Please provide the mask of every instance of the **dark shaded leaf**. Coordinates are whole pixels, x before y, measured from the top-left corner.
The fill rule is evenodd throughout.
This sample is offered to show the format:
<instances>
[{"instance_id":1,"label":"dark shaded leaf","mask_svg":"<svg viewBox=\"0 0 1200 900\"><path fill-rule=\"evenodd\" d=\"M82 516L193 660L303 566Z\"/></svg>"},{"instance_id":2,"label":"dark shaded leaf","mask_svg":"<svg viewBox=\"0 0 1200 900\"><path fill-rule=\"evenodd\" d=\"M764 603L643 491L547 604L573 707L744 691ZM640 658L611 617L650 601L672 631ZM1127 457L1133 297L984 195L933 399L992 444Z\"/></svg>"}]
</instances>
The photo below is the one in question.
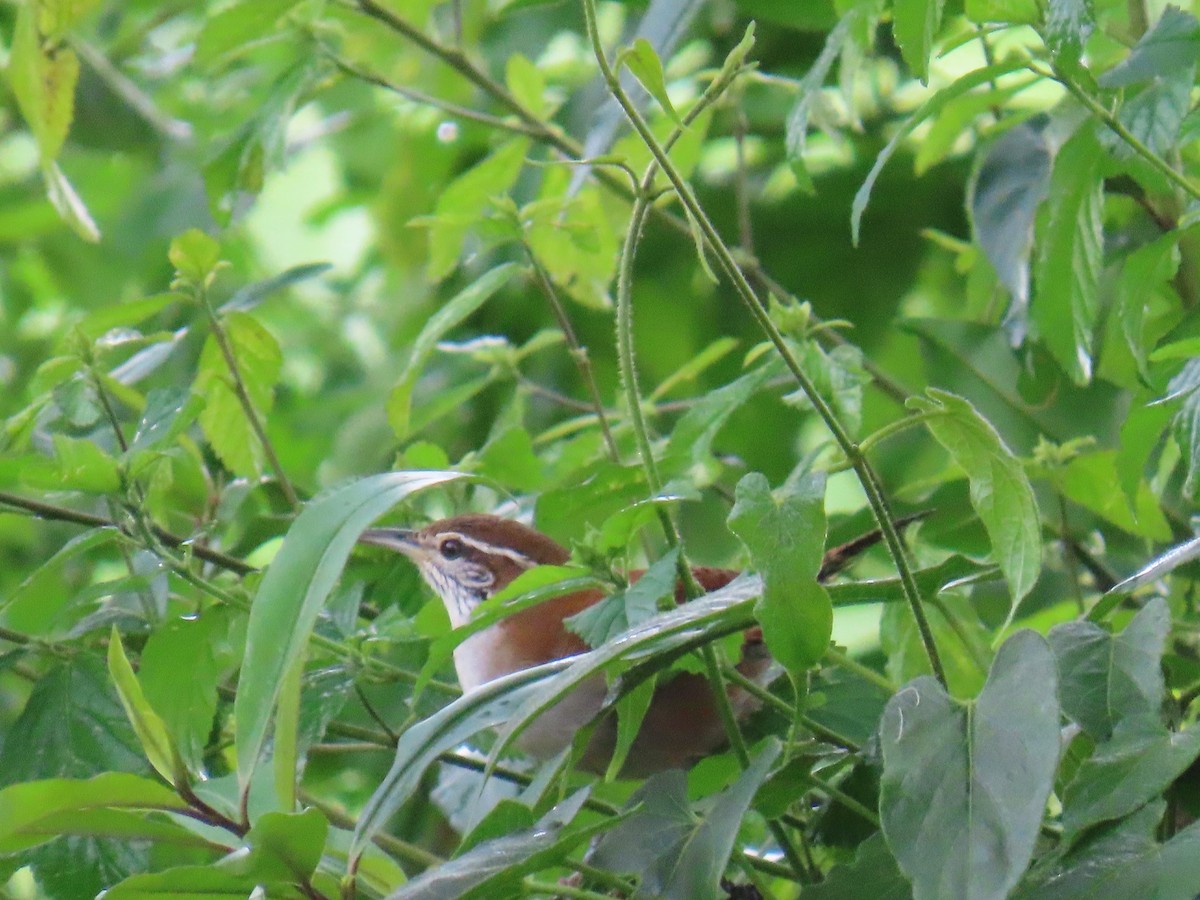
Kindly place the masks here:
<instances>
[{"instance_id":1,"label":"dark shaded leaf","mask_svg":"<svg viewBox=\"0 0 1200 900\"><path fill-rule=\"evenodd\" d=\"M982 692L974 703L960 704L952 700L932 677L922 676L901 689L888 704L880 728L884 764L880 802L883 831L899 863L912 882L915 899L953 897L1002 900L1019 880L1031 857L1057 763L1059 713L1055 689L1056 675L1053 656L1045 640L1031 631L1020 631L1008 639L998 652Z\"/></svg>"}]
</instances>

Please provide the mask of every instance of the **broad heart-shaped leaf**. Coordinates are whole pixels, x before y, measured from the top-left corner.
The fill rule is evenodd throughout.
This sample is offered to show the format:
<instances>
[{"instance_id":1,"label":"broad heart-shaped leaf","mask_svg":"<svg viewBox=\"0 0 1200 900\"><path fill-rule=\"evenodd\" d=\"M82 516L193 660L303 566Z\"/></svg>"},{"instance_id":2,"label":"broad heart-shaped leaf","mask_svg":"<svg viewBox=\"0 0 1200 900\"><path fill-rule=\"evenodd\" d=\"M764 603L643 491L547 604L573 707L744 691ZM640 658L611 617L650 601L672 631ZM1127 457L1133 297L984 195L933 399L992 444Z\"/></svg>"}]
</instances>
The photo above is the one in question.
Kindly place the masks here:
<instances>
[{"instance_id":1,"label":"broad heart-shaped leaf","mask_svg":"<svg viewBox=\"0 0 1200 900\"><path fill-rule=\"evenodd\" d=\"M550 810L529 829L483 841L460 856L426 871L391 895L388 900L467 900L474 897L482 900L519 894L519 881L525 874L554 865L598 830L608 827L608 823L602 821L583 828L568 829L591 792L589 787L577 791Z\"/></svg>"},{"instance_id":2,"label":"broad heart-shaped leaf","mask_svg":"<svg viewBox=\"0 0 1200 900\"><path fill-rule=\"evenodd\" d=\"M244 790L259 759L284 675L304 652L320 609L334 586L360 533L384 512L414 492L464 477L460 473L440 471L390 472L363 478L328 492L309 502L290 528L282 546L259 586L249 618L245 652L234 707L239 781Z\"/></svg>"},{"instance_id":3,"label":"broad heart-shaped leaf","mask_svg":"<svg viewBox=\"0 0 1200 900\"><path fill-rule=\"evenodd\" d=\"M932 435L967 473L972 505L980 517L991 542L995 559L1009 584L1013 600L1008 619L1012 620L1020 601L1032 588L1040 570L1041 548L1039 516L1032 488L1022 466L1005 445L997 432L966 400L953 394L930 388L926 398L914 397L907 402L909 406L930 416L925 422Z\"/></svg>"},{"instance_id":4,"label":"broad heart-shaped leaf","mask_svg":"<svg viewBox=\"0 0 1200 900\"><path fill-rule=\"evenodd\" d=\"M63 815L81 815L92 810L168 810L184 812L188 807L172 790L156 780L124 773L105 773L88 780L76 779L53 779L21 782L0 790L0 855L12 854L52 839L58 834L71 832L70 827L59 830L46 827L45 821Z\"/></svg>"},{"instance_id":5,"label":"broad heart-shaped leaf","mask_svg":"<svg viewBox=\"0 0 1200 900\"><path fill-rule=\"evenodd\" d=\"M657 616L615 637L600 648L567 659L568 667L540 684L508 719L490 756L489 765L539 716L584 682L621 660L634 660L696 642L698 635L708 629L717 632L714 637L740 630L752 624L751 603L762 594L762 580L754 576L740 576L724 587Z\"/></svg>"},{"instance_id":6,"label":"broad heart-shaped leaf","mask_svg":"<svg viewBox=\"0 0 1200 900\"><path fill-rule=\"evenodd\" d=\"M1130 716L1156 715L1161 707L1164 691L1161 658L1171 622L1169 609L1164 598L1155 597L1141 610L1120 634L1114 635L1092 622L1078 620L1051 628L1048 638L1058 661L1060 697L1064 713L1097 740L1107 741L1118 721Z\"/></svg>"},{"instance_id":7,"label":"broad heart-shaped leaf","mask_svg":"<svg viewBox=\"0 0 1200 900\"><path fill-rule=\"evenodd\" d=\"M750 472L739 481L736 490L736 502L729 516L729 526L748 547L753 565L762 575L765 591L755 611L768 646L775 657L797 680L825 654L831 633L833 616L829 595L816 580L825 548L826 526L824 510L825 479L820 473L790 479L779 490L772 492L764 475Z\"/></svg>"},{"instance_id":8,"label":"broad heart-shaped leaf","mask_svg":"<svg viewBox=\"0 0 1200 900\"><path fill-rule=\"evenodd\" d=\"M350 857L355 858L417 789L425 773L443 752L456 746L483 729L494 727L507 720L527 699L535 694L543 679L567 667L571 660L557 660L543 665L521 670L486 683L413 726L401 735L391 769L363 807L350 849Z\"/></svg>"},{"instance_id":9,"label":"broad heart-shaped leaf","mask_svg":"<svg viewBox=\"0 0 1200 900\"><path fill-rule=\"evenodd\" d=\"M905 61L914 76L926 84L928 64L934 38L938 30L945 0L896 0L893 13L895 37Z\"/></svg>"},{"instance_id":10,"label":"broad heart-shaped leaf","mask_svg":"<svg viewBox=\"0 0 1200 900\"><path fill-rule=\"evenodd\" d=\"M387 407L389 423L399 437L404 438L410 430L412 394L417 380L429 356L445 333L462 322L508 282L517 270L515 264L504 264L491 270L447 302L431 316L413 343L409 360L396 386L389 397Z\"/></svg>"},{"instance_id":11,"label":"broad heart-shaped leaf","mask_svg":"<svg viewBox=\"0 0 1200 900\"><path fill-rule=\"evenodd\" d=\"M662 898L666 900L714 900L723 894L718 883L729 857L742 819L780 751L780 744L772 737L733 785L695 810L688 801L686 775L680 770L669 770L650 777L632 796L626 808L633 811L601 840L593 855L593 862L603 868L639 875L639 884L633 898Z\"/></svg>"},{"instance_id":12,"label":"broad heart-shaped leaf","mask_svg":"<svg viewBox=\"0 0 1200 900\"><path fill-rule=\"evenodd\" d=\"M1035 296L1032 308L1040 337L1066 372L1080 385L1091 381L1098 308L1099 281L1103 265L1103 179L1098 167L1103 153L1094 128L1085 126L1063 145L1056 156L1038 236L1038 255L1035 271Z\"/></svg>"},{"instance_id":13,"label":"broad heart-shaped leaf","mask_svg":"<svg viewBox=\"0 0 1200 900\"><path fill-rule=\"evenodd\" d=\"M1118 723L1110 740L1098 746L1092 756L1083 763L1065 791L1063 798L1064 837L1069 843L1091 825L1123 817L1160 794L1200 756L1200 726L1195 725L1181 732L1170 732L1160 721L1156 715L1125 719Z\"/></svg>"},{"instance_id":14,"label":"broad heart-shaped leaf","mask_svg":"<svg viewBox=\"0 0 1200 900\"><path fill-rule=\"evenodd\" d=\"M880 812L884 835L902 869L912 882L915 900L955 897L964 900L1002 900L1019 880L1030 860L1057 765L1059 746L1059 719L1054 658L1045 640L1031 631L1018 631L1000 647L980 696L968 705L953 701L933 677L923 676L907 684L888 703L879 728L885 768L881 779Z\"/></svg>"},{"instance_id":15,"label":"broad heart-shaped leaf","mask_svg":"<svg viewBox=\"0 0 1200 900\"><path fill-rule=\"evenodd\" d=\"M1007 317L1019 338L1024 336L1030 297L1030 258L1036 214L1049 190L1053 153L1046 136L1044 122L1023 122L1005 133L988 151L973 181L970 205L971 220L977 240L1013 301Z\"/></svg>"}]
</instances>

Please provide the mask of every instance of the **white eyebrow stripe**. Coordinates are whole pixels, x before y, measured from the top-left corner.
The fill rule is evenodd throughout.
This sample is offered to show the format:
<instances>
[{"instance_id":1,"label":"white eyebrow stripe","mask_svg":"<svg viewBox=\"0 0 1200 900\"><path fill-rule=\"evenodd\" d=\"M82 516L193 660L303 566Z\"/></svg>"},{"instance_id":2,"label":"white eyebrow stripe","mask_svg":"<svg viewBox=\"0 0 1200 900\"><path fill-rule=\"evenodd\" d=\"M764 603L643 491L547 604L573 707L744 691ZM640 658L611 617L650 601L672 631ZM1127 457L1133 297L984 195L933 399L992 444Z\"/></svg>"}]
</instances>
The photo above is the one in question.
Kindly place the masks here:
<instances>
[{"instance_id":1,"label":"white eyebrow stripe","mask_svg":"<svg viewBox=\"0 0 1200 900\"><path fill-rule=\"evenodd\" d=\"M439 544L442 539L449 537L456 538L465 544L484 553L504 556L524 568L532 568L536 565L533 560L521 553L510 548L486 543L457 532L446 532L439 535Z\"/></svg>"}]
</instances>

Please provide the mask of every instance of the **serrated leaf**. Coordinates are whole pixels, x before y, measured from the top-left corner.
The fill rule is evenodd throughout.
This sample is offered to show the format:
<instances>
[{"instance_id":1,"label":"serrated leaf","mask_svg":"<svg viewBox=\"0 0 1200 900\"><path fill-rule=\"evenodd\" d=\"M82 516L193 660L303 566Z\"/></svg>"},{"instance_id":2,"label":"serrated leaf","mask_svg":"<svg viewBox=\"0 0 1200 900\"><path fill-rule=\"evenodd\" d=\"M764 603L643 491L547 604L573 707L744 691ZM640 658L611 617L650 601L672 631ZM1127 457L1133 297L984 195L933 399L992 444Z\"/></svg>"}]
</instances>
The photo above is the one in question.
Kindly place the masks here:
<instances>
[{"instance_id":1,"label":"serrated leaf","mask_svg":"<svg viewBox=\"0 0 1200 900\"><path fill-rule=\"evenodd\" d=\"M79 61L74 51L60 41L43 42L44 31L38 21L41 4L25 3L18 7L8 68L8 78L22 114L36 138L43 163L49 163L57 157L68 134L73 118L75 89L79 74Z\"/></svg>"},{"instance_id":2,"label":"serrated leaf","mask_svg":"<svg viewBox=\"0 0 1200 900\"><path fill-rule=\"evenodd\" d=\"M1008 315L1009 323L1016 323L1016 335L1023 338L1030 298L1030 259L1036 215L1049 190L1053 153L1040 123L1023 123L1010 130L990 147L974 180L970 206L971 219L976 238L1013 302Z\"/></svg>"},{"instance_id":3,"label":"serrated leaf","mask_svg":"<svg viewBox=\"0 0 1200 900\"><path fill-rule=\"evenodd\" d=\"M660 602L675 592L678 550L672 550L658 560L626 589L613 594L573 616L564 619L563 623L569 630L578 635L591 647L601 646L614 636L654 616L660 609Z\"/></svg>"},{"instance_id":4,"label":"serrated leaf","mask_svg":"<svg viewBox=\"0 0 1200 900\"><path fill-rule=\"evenodd\" d=\"M169 248L168 257L178 274L193 284L202 285L214 271L220 261L220 243L200 229L193 228L173 239Z\"/></svg>"},{"instance_id":5,"label":"serrated leaf","mask_svg":"<svg viewBox=\"0 0 1200 900\"><path fill-rule=\"evenodd\" d=\"M770 652L797 680L825 654L831 634L833 617L830 596L817 581L825 547L826 527L824 509L825 478L818 474L792 478L774 492L763 475L750 472L737 483L734 506L729 515L728 524L748 548L753 566L763 576L764 593L755 611Z\"/></svg>"},{"instance_id":6,"label":"serrated leaf","mask_svg":"<svg viewBox=\"0 0 1200 900\"><path fill-rule=\"evenodd\" d=\"M1044 225L1038 236L1038 256L1035 274L1034 318L1038 323L1040 337L1063 368L1078 385L1091 381L1099 299L1099 284L1103 266L1103 180L1098 170L1101 150L1093 129L1084 127L1061 148L1055 159L1046 205Z\"/></svg>"},{"instance_id":7,"label":"serrated leaf","mask_svg":"<svg viewBox=\"0 0 1200 900\"><path fill-rule=\"evenodd\" d=\"M880 832L876 832L857 847L853 862L834 866L823 882L804 888L810 900L859 900L868 896L874 900L911 900L912 892L908 882L901 873Z\"/></svg>"},{"instance_id":8,"label":"serrated leaf","mask_svg":"<svg viewBox=\"0 0 1200 900\"><path fill-rule=\"evenodd\" d=\"M398 437L403 438L408 435L411 423L411 401L416 382L426 362L441 338L482 306L487 300L508 283L517 270L513 264L504 264L489 271L446 303L430 317L413 343L408 362L396 386L392 391L387 404L388 420Z\"/></svg>"},{"instance_id":9,"label":"serrated leaf","mask_svg":"<svg viewBox=\"0 0 1200 900\"><path fill-rule=\"evenodd\" d=\"M193 389L203 398L205 405L198 418L207 440L224 464L237 474L256 478L262 471L263 449L238 395L228 363L215 335L211 335L205 340ZM234 311L223 315L223 327L249 400L260 421L265 420L273 404L275 386L282 368L282 354L275 337L253 317L246 313Z\"/></svg>"},{"instance_id":10,"label":"serrated leaf","mask_svg":"<svg viewBox=\"0 0 1200 900\"><path fill-rule=\"evenodd\" d=\"M966 399L930 387L927 398L910 398L908 406L928 415L925 424L935 438L967 473L971 502L988 534L996 561L1009 584L1012 600L1008 620L1012 619L1022 598L1031 590L1040 570L1041 560L1040 520L1032 489L1024 470L989 422L982 417Z\"/></svg>"},{"instance_id":11,"label":"serrated leaf","mask_svg":"<svg viewBox=\"0 0 1200 900\"><path fill-rule=\"evenodd\" d=\"M1164 693L1161 659L1171 622L1169 609L1163 598L1153 598L1134 618L1121 633L1114 635L1092 622L1076 621L1056 626L1049 632L1048 638L1058 661L1061 701L1064 713L1099 741L1107 740L1121 719L1133 716L1158 715Z\"/></svg>"},{"instance_id":12,"label":"serrated leaf","mask_svg":"<svg viewBox=\"0 0 1200 900\"><path fill-rule=\"evenodd\" d=\"M1059 711L1054 688L1056 677L1053 655L1043 638L1030 631L1018 631L1000 647L978 700L963 705L951 699L934 678L925 675L907 684L888 702L880 727L884 765L880 797L880 814L884 834L901 868L912 881L914 900L937 900L951 896L968 900L1003 900L1021 877L1032 855L1058 760Z\"/></svg>"}]
</instances>

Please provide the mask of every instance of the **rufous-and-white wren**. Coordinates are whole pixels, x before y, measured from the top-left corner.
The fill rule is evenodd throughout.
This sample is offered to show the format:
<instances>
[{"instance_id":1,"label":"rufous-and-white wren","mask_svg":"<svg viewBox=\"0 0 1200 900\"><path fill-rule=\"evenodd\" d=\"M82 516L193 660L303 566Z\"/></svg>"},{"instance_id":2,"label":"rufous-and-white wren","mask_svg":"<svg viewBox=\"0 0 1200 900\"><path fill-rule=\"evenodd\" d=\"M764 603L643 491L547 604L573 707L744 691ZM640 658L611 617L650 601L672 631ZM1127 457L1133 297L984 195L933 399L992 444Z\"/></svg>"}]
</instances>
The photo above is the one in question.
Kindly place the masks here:
<instances>
[{"instance_id":1,"label":"rufous-and-white wren","mask_svg":"<svg viewBox=\"0 0 1200 900\"><path fill-rule=\"evenodd\" d=\"M378 528L363 532L360 542L401 552L417 565L424 579L442 599L454 628L463 626L480 603L512 582L519 574L538 565L562 565L570 558L567 550L548 536L513 520L490 515L468 514L436 521L420 529ZM461 688L467 692L506 674L587 651L587 644L564 626L563 621L603 599L601 590L592 589L566 594L512 614L463 640L453 653ZM696 674L679 673L658 686L621 773L626 777L641 777L663 769L687 767L724 746L725 734L707 678ZM585 682L542 716L516 742L526 753L545 758L560 752L600 710L607 690L602 675ZM747 630L737 670L752 681L761 682L772 669L772 660L763 643L760 629ZM580 764L586 769L604 771L615 741L615 719L611 715L598 725ZM876 537L869 536L830 551L819 577L823 578ZM739 573L729 569L695 568L696 581L709 592L730 583ZM741 719L757 708L758 702L743 689L733 685L726 688L735 714ZM677 589L677 601L685 600L682 584Z\"/></svg>"}]
</instances>

